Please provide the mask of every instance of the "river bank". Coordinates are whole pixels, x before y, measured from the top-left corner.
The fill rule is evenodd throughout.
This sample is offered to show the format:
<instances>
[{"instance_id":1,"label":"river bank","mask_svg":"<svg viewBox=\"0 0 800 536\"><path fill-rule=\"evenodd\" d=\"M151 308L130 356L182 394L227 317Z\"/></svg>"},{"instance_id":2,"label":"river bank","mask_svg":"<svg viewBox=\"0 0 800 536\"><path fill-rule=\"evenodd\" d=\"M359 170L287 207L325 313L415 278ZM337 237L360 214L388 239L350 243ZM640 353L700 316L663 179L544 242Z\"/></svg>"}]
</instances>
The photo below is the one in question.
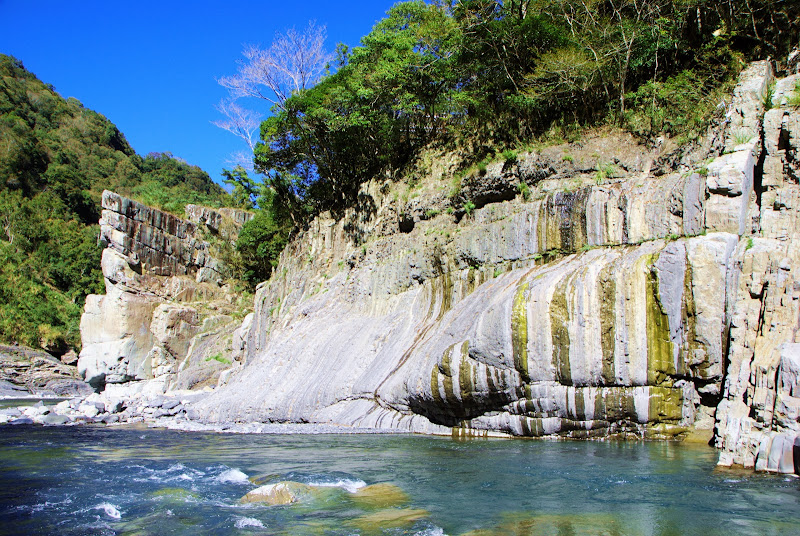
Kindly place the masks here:
<instances>
[{"instance_id":1,"label":"river bank","mask_svg":"<svg viewBox=\"0 0 800 536\"><path fill-rule=\"evenodd\" d=\"M0 425L23 425L70 426L91 424L110 425L133 425L140 424L149 427L191 432L219 432L239 434L403 434L400 430L384 428L354 427L331 424L309 423L204 423L191 405L206 396L209 392L171 392L164 394L159 393L161 386L142 381L140 385L128 385L124 389L112 388L102 393L94 393L85 397L61 398L42 396L20 390L15 392L25 396L0 397Z\"/></svg>"}]
</instances>

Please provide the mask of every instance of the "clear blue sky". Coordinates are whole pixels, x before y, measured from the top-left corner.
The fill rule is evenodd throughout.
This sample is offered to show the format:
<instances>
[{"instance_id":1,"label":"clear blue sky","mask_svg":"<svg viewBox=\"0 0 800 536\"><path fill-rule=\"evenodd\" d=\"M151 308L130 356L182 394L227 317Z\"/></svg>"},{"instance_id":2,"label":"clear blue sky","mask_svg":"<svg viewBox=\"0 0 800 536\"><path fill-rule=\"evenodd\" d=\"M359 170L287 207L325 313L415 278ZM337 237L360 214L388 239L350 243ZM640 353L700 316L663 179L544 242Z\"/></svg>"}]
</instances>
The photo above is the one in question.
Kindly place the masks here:
<instances>
[{"instance_id":1,"label":"clear blue sky","mask_svg":"<svg viewBox=\"0 0 800 536\"><path fill-rule=\"evenodd\" d=\"M214 107L228 92L216 83L216 77L234 74L244 44L257 44L268 48L276 33L294 27L302 31L311 19L327 27L329 49L333 50L339 41L354 47L396 1L390 0L333 1L329 0L229 1L145 1L85 0L71 2L50 0L0 0L0 52L15 56L43 82L53 84L61 96L75 98L115 123L139 154L168 151L208 172L214 180L220 181L220 172L230 154L247 148L238 138L212 125L211 121L221 118Z\"/></svg>"}]
</instances>

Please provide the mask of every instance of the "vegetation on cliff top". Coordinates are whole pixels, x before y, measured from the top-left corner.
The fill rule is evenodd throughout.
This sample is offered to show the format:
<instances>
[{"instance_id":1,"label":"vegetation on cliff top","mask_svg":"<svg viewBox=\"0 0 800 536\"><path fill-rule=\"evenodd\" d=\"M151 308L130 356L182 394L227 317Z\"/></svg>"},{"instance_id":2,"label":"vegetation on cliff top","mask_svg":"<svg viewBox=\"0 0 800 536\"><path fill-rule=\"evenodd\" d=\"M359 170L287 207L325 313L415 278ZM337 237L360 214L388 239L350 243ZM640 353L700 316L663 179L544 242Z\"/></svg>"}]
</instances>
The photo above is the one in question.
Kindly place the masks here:
<instances>
[{"instance_id":1,"label":"vegetation on cliff top","mask_svg":"<svg viewBox=\"0 0 800 536\"><path fill-rule=\"evenodd\" d=\"M86 294L103 292L98 239L101 191L111 189L157 207L180 214L187 202L215 206L230 204L227 194L200 169L173 158L167 153L154 153L143 157L136 154L116 127L103 116L84 107L74 98L65 99L25 69L19 60L0 54L0 341L43 347L53 352L63 352L69 347L78 348L80 343L78 325Z\"/></svg>"},{"instance_id":2,"label":"vegetation on cliff top","mask_svg":"<svg viewBox=\"0 0 800 536\"><path fill-rule=\"evenodd\" d=\"M337 60L316 85L294 91L261 126L261 142L255 148L255 164L275 193L272 209L276 215L285 214L296 224L321 211L351 205L362 181L381 176L402 176L426 147L460 148L469 154L464 165L549 135L568 135L588 126L611 122L648 140L663 134L687 141L700 135L721 98L719 91L733 80L746 59L783 57L798 40L800 4L786 1L708 2L697 0L470 0L425 2L417 0L396 4L354 50L339 46Z\"/></svg>"},{"instance_id":3,"label":"vegetation on cliff top","mask_svg":"<svg viewBox=\"0 0 800 536\"><path fill-rule=\"evenodd\" d=\"M519 149L538 142L573 140L587 127L609 124L629 131L647 143L664 134L680 145L702 135L714 114L725 115L725 100L745 60L784 56L798 41L800 6L797 2L758 0L743 3L694 0L414 0L395 4L353 50L339 44L335 58L324 50L324 29L311 24L302 35L293 30L277 36L269 50L248 47L237 75L220 79L234 100L219 108L229 120L217 124L243 138L254 153L255 169L266 178L259 186L242 168L227 175L235 196L248 209L257 204L263 212L245 226L238 245L244 278L252 283L268 278L291 229L298 229L323 210L339 211L355 204L360 184L373 178L413 176L432 149L461 155L462 173L496 159L514 159ZM240 97L257 97L272 103L272 116L261 124L259 144L253 140L258 115L233 102Z\"/></svg>"}]
</instances>

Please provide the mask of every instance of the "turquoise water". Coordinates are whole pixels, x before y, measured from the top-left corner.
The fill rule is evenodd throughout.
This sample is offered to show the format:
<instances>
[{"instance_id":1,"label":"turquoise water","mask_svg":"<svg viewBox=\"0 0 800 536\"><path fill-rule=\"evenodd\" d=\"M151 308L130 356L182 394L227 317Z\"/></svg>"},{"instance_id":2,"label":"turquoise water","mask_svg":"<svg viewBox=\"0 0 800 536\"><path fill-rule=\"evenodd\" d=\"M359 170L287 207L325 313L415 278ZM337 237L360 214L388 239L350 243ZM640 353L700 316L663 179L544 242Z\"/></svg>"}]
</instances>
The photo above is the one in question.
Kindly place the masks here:
<instances>
[{"instance_id":1,"label":"turquoise water","mask_svg":"<svg viewBox=\"0 0 800 536\"><path fill-rule=\"evenodd\" d=\"M127 428L3 426L0 430L0 534L112 535L215 534L307 535L389 534L394 535L567 535L800 534L800 483L796 478L715 469L716 453L711 448L676 443L568 442L515 440L456 441L449 438L389 435L230 435ZM246 505L238 500L256 486L246 476L265 483L289 480L328 487L307 501L284 506ZM378 483L392 483L407 495L408 501L375 508L355 501L351 492L360 486Z\"/></svg>"},{"instance_id":2,"label":"turquoise water","mask_svg":"<svg viewBox=\"0 0 800 536\"><path fill-rule=\"evenodd\" d=\"M64 400L69 400L69 398L49 398L28 397L24 398L6 398L0 399L0 409L16 407L29 406L33 405L40 401L46 406L53 406Z\"/></svg>"}]
</instances>

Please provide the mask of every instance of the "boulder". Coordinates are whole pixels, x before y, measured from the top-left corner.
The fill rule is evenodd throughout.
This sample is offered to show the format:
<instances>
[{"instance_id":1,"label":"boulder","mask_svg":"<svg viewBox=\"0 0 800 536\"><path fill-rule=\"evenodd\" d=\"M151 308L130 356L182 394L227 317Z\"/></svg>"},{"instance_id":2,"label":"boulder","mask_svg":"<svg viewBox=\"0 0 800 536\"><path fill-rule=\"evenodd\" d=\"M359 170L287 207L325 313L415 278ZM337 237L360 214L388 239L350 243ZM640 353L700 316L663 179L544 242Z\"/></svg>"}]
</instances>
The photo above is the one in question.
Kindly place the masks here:
<instances>
[{"instance_id":1,"label":"boulder","mask_svg":"<svg viewBox=\"0 0 800 536\"><path fill-rule=\"evenodd\" d=\"M90 384L78 379L58 379L49 381L46 385L46 389L52 392L55 396L62 397L85 397L94 392L94 391Z\"/></svg>"},{"instance_id":2,"label":"boulder","mask_svg":"<svg viewBox=\"0 0 800 536\"><path fill-rule=\"evenodd\" d=\"M285 505L301 501L309 498L312 494L312 487L301 483L289 481L274 483L261 486L249 492L239 500L243 503L262 503L270 505Z\"/></svg>"},{"instance_id":3,"label":"boulder","mask_svg":"<svg viewBox=\"0 0 800 536\"><path fill-rule=\"evenodd\" d=\"M20 417L9 421L9 424L14 425L27 425L34 424L34 420L28 417Z\"/></svg>"},{"instance_id":4,"label":"boulder","mask_svg":"<svg viewBox=\"0 0 800 536\"><path fill-rule=\"evenodd\" d=\"M180 400L179 400L175 398L167 398L169 399L165 399L161 405L161 408L165 410L171 410L175 408L180 405Z\"/></svg>"},{"instance_id":5,"label":"boulder","mask_svg":"<svg viewBox=\"0 0 800 536\"><path fill-rule=\"evenodd\" d=\"M45 416L42 421L46 425L64 425L69 423L70 419L64 415L54 414L50 414Z\"/></svg>"},{"instance_id":6,"label":"boulder","mask_svg":"<svg viewBox=\"0 0 800 536\"><path fill-rule=\"evenodd\" d=\"M92 403L88 404L84 403L78 407L78 412L84 416L92 418L98 415L99 411L96 405Z\"/></svg>"},{"instance_id":7,"label":"boulder","mask_svg":"<svg viewBox=\"0 0 800 536\"><path fill-rule=\"evenodd\" d=\"M73 366L77 365L78 358L78 354L74 350L70 349L70 350L63 354L60 358L61 362L66 365Z\"/></svg>"}]
</instances>

